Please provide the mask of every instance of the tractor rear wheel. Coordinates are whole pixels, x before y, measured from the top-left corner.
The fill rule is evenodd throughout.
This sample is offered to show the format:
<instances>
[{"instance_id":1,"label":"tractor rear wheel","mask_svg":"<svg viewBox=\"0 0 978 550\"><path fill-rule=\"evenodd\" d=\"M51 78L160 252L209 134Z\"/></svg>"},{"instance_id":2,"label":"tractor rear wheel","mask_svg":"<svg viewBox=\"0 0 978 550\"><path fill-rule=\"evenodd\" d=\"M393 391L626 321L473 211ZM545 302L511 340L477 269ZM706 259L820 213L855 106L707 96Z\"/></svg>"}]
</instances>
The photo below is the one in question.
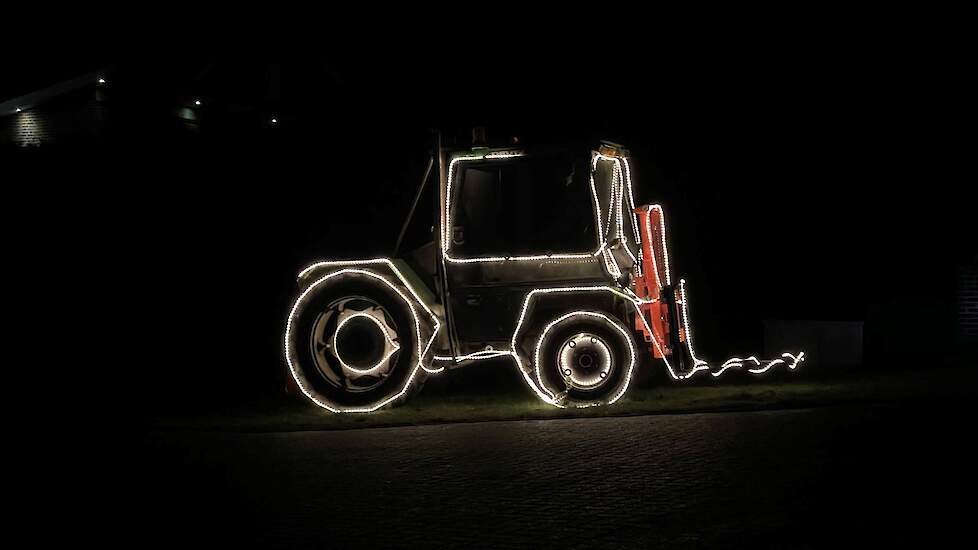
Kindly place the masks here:
<instances>
[{"instance_id":1,"label":"tractor rear wheel","mask_svg":"<svg viewBox=\"0 0 978 550\"><path fill-rule=\"evenodd\" d=\"M303 393L318 405L336 412L368 412L401 400L420 388L425 373L419 366L417 345L418 321L411 304L381 277L366 273L353 273L322 280L305 291L296 303L289 318L286 333L286 356L290 372Z\"/></svg>"}]
</instances>

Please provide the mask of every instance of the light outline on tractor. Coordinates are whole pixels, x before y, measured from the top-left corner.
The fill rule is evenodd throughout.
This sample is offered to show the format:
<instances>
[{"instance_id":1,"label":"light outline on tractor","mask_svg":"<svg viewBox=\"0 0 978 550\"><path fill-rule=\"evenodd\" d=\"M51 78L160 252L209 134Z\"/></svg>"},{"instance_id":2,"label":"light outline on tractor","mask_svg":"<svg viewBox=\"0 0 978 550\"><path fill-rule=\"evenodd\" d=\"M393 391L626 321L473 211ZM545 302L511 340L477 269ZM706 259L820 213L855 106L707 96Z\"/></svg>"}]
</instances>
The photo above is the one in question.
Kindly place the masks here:
<instances>
[{"instance_id":1,"label":"light outline on tractor","mask_svg":"<svg viewBox=\"0 0 978 550\"><path fill-rule=\"evenodd\" d=\"M421 323L413 304L396 286L383 276L373 271L354 268L345 268L325 275L307 287L293 305L288 318L285 334L285 356L292 376L304 395L317 405L333 412L372 412L400 398L411 388L419 370L424 365L424 359L438 335L441 325L437 317L424 303L403 275L388 258L370 260L331 262L321 262L320 264L338 264L352 265L385 264L393 271L409 290L415 299L432 318L435 327L426 345L422 350ZM398 294L408 305L414 320L415 330L418 341L418 362L412 371L402 389L394 395L384 398L380 402L364 407L345 409L335 408L319 400L305 386L296 373L296 368L292 360L290 338L294 315L305 298L321 284L332 278L347 273L357 273L379 279ZM301 271L305 274L313 265Z\"/></svg>"},{"instance_id":2,"label":"light outline on tractor","mask_svg":"<svg viewBox=\"0 0 978 550\"><path fill-rule=\"evenodd\" d=\"M623 272L612 252L607 239L616 231L618 240L624 241L624 206L627 198L635 244L639 246L638 259L626 244L623 248L634 262L636 272L642 277L643 240L649 243L652 268L659 291L672 286L663 209L658 203L635 208L630 167L626 156L608 156L596 151L592 153L589 183L597 230L597 247L593 252L583 253L455 258L450 255L452 184L459 162L504 159L526 156L522 150L505 150L476 154L458 155L451 159L447 171L444 206L440 208L440 261L457 264L554 260L594 262L599 254L618 287L602 285L533 288L526 293L518 319L510 340L510 350L487 348L463 355L428 355L443 326L438 317L420 297L419 293L389 258L358 260L318 261L299 271L300 280L315 269L334 266L343 268L329 272L305 288L291 309L285 331L285 353L291 375L304 395L317 405L333 412L372 412L401 398L415 383L419 368L430 374L444 372L445 366L435 367L434 363L459 363L510 356L527 384L542 401L561 408L567 406L543 383L540 364L540 347L549 329L562 320L577 315L585 315L606 323L625 336L629 346L630 359L623 387L610 400L574 403L575 407L581 408L614 403L624 395L631 381L636 359L635 343L630 335L604 313L582 310L571 311L550 322L538 337L532 361L536 381L522 362L517 343L532 301L536 296L562 292L573 293L610 292L631 304L636 319L640 321L673 380L689 379L698 372L711 370L709 363L695 356L688 316L685 280L679 279L677 302L681 305L679 322L683 328L681 340L693 361L693 368L686 372L677 372L670 363L659 339L643 312L643 306L658 303L659 299L642 297L618 281ZM322 401L313 395L300 379L293 364L290 337L294 315L303 301L318 285L343 273L358 273L379 279L398 294L408 305L413 317L418 341L417 362L403 388L395 394L364 407L338 408ZM744 359L732 357L710 374L715 378L731 368L742 368L746 362L756 365L746 371L760 375L779 363L793 371L805 358L803 351L796 356L788 352L763 366L754 355ZM422 348L421 321L413 303L386 277L372 270L345 266L387 265L433 321L434 328L427 344ZM594 175L599 161L613 162L607 220L603 220L602 211L594 179ZM662 285L655 250L650 247L654 237L650 219L653 211L657 211L666 285ZM644 232L639 229L638 214L645 209Z\"/></svg>"}]
</instances>

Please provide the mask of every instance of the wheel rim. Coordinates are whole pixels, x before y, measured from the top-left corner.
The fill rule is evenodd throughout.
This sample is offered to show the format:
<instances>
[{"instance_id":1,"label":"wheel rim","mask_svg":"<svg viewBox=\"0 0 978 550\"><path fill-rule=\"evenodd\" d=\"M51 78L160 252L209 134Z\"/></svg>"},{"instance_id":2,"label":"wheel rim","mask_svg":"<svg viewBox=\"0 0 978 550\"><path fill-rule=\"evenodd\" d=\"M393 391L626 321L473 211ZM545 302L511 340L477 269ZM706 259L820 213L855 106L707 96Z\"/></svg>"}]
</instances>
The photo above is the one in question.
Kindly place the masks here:
<instances>
[{"instance_id":1,"label":"wheel rim","mask_svg":"<svg viewBox=\"0 0 978 550\"><path fill-rule=\"evenodd\" d=\"M593 391L599 389L609 381L613 372L616 367L613 354L609 345L603 338L595 334L587 332L582 332L571 336L562 343L557 354L557 366L560 374L563 378L567 387L585 391Z\"/></svg>"},{"instance_id":2,"label":"wheel rim","mask_svg":"<svg viewBox=\"0 0 978 550\"><path fill-rule=\"evenodd\" d=\"M369 298L359 297L347 297L330 303L317 317L310 333L310 346L316 367L320 375L333 386L352 392L368 391L380 385L396 364L400 349L397 326L385 308Z\"/></svg>"}]
</instances>

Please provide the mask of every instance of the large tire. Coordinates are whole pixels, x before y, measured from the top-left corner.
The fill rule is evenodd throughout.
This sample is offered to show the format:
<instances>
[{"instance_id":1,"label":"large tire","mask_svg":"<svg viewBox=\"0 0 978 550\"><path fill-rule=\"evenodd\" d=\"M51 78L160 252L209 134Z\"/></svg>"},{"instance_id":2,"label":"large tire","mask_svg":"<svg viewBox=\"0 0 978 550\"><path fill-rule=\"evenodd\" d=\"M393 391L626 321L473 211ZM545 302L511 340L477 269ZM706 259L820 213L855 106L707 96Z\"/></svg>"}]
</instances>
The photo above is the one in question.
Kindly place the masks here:
<instances>
[{"instance_id":1,"label":"large tire","mask_svg":"<svg viewBox=\"0 0 978 550\"><path fill-rule=\"evenodd\" d=\"M619 320L603 313L592 311L576 311L559 316L551 321L543 328L534 350L534 366L537 380L555 399L556 405L568 407L584 407L611 404L620 399L625 392L633 376L637 359L633 337Z\"/></svg>"},{"instance_id":2,"label":"large tire","mask_svg":"<svg viewBox=\"0 0 978 550\"><path fill-rule=\"evenodd\" d=\"M370 412L384 406L398 403L419 389L424 379L424 371L419 367L417 337L419 328L414 306L384 278L372 272L363 271L324 277L305 290L293 307L288 320L285 341L285 351L289 370L302 392L316 404L334 412Z\"/></svg>"}]
</instances>

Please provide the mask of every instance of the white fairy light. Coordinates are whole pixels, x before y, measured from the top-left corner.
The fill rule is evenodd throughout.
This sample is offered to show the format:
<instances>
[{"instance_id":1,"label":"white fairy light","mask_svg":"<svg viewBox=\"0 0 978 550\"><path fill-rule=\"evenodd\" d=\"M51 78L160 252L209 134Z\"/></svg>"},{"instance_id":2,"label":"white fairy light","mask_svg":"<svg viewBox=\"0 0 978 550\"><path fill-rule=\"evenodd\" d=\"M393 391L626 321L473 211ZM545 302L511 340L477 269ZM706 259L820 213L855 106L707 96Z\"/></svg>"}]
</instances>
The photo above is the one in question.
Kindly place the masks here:
<instances>
[{"instance_id":1,"label":"white fairy light","mask_svg":"<svg viewBox=\"0 0 978 550\"><path fill-rule=\"evenodd\" d=\"M437 361L445 361L449 362L460 363L465 361L490 359L505 356L510 356L513 352L506 350L493 350L483 350L469 354L460 356L445 356L435 355L434 358Z\"/></svg>"},{"instance_id":2,"label":"white fairy light","mask_svg":"<svg viewBox=\"0 0 978 550\"><path fill-rule=\"evenodd\" d=\"M592 198L595 210L596 228L597 228L599 244L599 251L605 246L606 242L603 230L601 206L594 179L594 173L596 166L597 159L595 156L592 160L591 169L589 175L589 181Z\"/></svg>"},{"instance_id":3,"label":"white fairy light","mask_svg":"<svg viewBox=\"0 0 978 550\"><path fill-rule=\"evenodd\" d=\"M785 352L781 355L782 359L775 359L763 367L751 369L747 371L753 374L760 374L765 372L777 364L785 364L790 370L794 370L800 362L804 361L804 352L800 352L797 357L790 353ZM791 360L790 364L785 360Z\"/></svg>"},{"instance_id":4,"label":"white fairy light","mask_svg":"<svg viewBox=\"0 0 978 550\"><path fill-rule=\"evenodd\" d=\"M317 405L332 412L341 412L360 413L372 412L402 397L412 386L419 369L424 366L425 357L439 332L442 325L437 317L427 306L404 276L388 258L360 261L319 262L306 268L300 273L300 277L319 266L360 265L386 264L404 285L415 299L431 317L434 324L433 333L422 349L421 323L413 303L390 280L375 272L363 269L347 267L328 273L307 287L295 302L288 317L284 339L286 360L293 378L304 395ZM339 408L317 398L300 378L292 358L291 333L296 313L307 297L320 285L333 278L346 273L358 274L374 278L384 283L402 298L408 306L413 318L417 338L418 362L401 390L395 394L368 406L357 408Z\"/></svg>"},{"instance_id":5,"label":"white fairy light","mask_svg":"<svg viewBox=\"0 0 978 550\"><path fill-rule=\"evenodd\" d=\"M334 331L333 340L333 352L342 367L362 375L369 375L373 374L381 368L392 355L400 349L400 345L392 338L386 326L373 316L365 312L361 311L345 316L337 325ZM364 317L372 321L380 330L384 335L388 345L391 347L379 361L374 365L366 369L360 369L347 364L343 359L339 351L338 338L341 328L353 318Z\"/></svg>"},{"instance_id":6,"label":"white fairy light","mask_svg":"<svg viewBox=\"0 0 978 550\"><path fill-rule=\"evenodd\" d=\"M743 359L735 357L729 359L721 365L721 367L715 372L711 372L712 377L718 377L729 368L742 368L744 362L752 362L756 365L760 365L760 361L754 356L750 356L749 358Z\"/></svg>"},{"instance_id":7,"label":"white fairy light","mask_svg":"<svg viewBox=\"0 0 978 550\"><path fill-rule=\"evenodd\" d=\"M565 379L570 381L571 385L579 389L592 389L600 386L614 367L612 352L604 340L594 334L581 332L564 343L559 355L558 365L562 375ZM582 344L589 344L597 351L600 358L597 364L602 367L596 376L592 375L590 379L582 379L574 367L573 362L573 351Z\"/></svg>"},{"instance_id":8,"label":"white fairy light","mask_svg":"<svg viewBox=\"0 0 978 550\"><path fill-rule=\"evenodd\" d=\"M681 307L680 314L685 336L685 345L694 364L694 368L682 375L677 375L666 360L658 341L643 315L638 315L645 327L647 332L652 335L651 340L656 347L674 378L679 379L688 379L698 372L711 370L708 362L696 356L693 344L693 336L688 311L688 303L684 279L680 279L679 286L679 303ZM661 248L665 265L666 284L669 285L671 276L668 260L668 249L665 236L664 212L660 204L646 205L645 230L650 246L653 241L653 234L650 220L652 210L656 210L659 215ZM745 359L735 358L729 359L722 364L717 371L710 372L713 377L719 377L722 373L731 368L741 368L745 362L752 362L759 367L761 362L753 355ZM755 368L748 371L756 374L765 372L775 365L785 363L785 360L778 359L761 368ZM653 248L651 258L654 267L656 283L661 293L663 288L656 263L656 255ZM794 369L803 358L804 353L800 352L799 359L794 359L794 355L786 354L794 360L788 367Z\"/></svg>"},{"instance_id":9,"label":"white fairy light","mask_svg":"<svg viewBox=\"0 0 978 550\"><path fill-rule=\"evenodd\" d=\"M518 369L528 384L543 401L559 406L555 401L555 395L540 382L539 386L528 376L527 371L523 366L519 355L516 351L517 347L517 338L526 318L526 314L532 299L537 295L566 292L610 292L627 300L632 301L629 297L618 289L607 286L579 286L575 287L560 287L532 289L524 299L519 317L511 339L511 350Z\"/></svg>"},{"instance_id":10,"label":"white fairy light","mask_svg":"<svg viewBox=\"0 0 978 550\"><path fill-rule=\"evenodd\" d=\"M633 228L633 235L636 245L640 244L640 234L638 226L637 215L635 212L636 209L634 201L629 164L627 158L623 157L621 159L625 172L625 180L627 187L627 196L629 200L632 224Z\"/></svg>"},{"instance_id":11,"label":"white fairy light","mask_svg":"<svg viewBox=\"0 0 978 550\"><path fill-rule=\"evenodd\" d=\"M685 337L686 345L695 365L705 362L698 359L695 354L693 344L693 338L688 319L688 314L687 301L685 289L685 280L681 278L679 286L680 288L681 310L682 320L685 331Z\"/></svg>"},{"instance_id":12,"label":"white fairy light","mask_svg":"<svg viewBox=\"0 0 978 550\"><path fill-rule=\"evenodd\" d=\"M591 190L596 209L596 218L598 226L598 249L589 253L572 253L514 256L494 256L470 258L456 258L450 254L451 234L451 215L452 191L458 162L506 159L525 156L524 151L498 151L482 155L457 156L449 162L446 184L445 202L441 215L443 225L441 231L443 259L450 263L485 263L490 262L572 260L586 263L594 261L594 257L600 254L606 245L605 233L602 229L601 211L593 176L594 167L598 159L614 161L618 166L617 171L621 172L619 159L596 154L592 160L592 173L590 177ZM617 273L616 278L621 277L622 272L614 259L604 258L610 272ZM629 182L629 203L634 204ZM615 185L611 188L612 204L614 203ZM627 253L636 261L630 250L626 247ZM614 268L610 267L611 262L615 264ZM618 187L624 187L619 181ZM624 192L619 190L619 195ZM611 219L609 212L609 224Z\"/></svg>"},{"instance_id":13,"label":"white fairy light","mask_svg":"<svg viewBox=\"0 0 978 550\"><path fill-rule=\"evenodd\" d=\"M618 187L618 171L613 168L612 171L609 193L608 215L605 227L605 235L607 240L611 240L613 228L612 224L614 220L620 221L620 211L617 191ZM613 227L620 232L620 222Z\"/></svg>"},{"instance_id":14,"label":"white fairy light","mask_svg":"<svg viewBox=\"0 0 978 550\"><path fill-rule=\"evenodd\" d=\"M498 152L487 153L483 158L493 159L504 158L508 158L521 157L525 155L524 151L496 151Z\"/></svg>"},{"instance_id":15,"label":"white fairy light","mask_svg":"<svg viewBox=\"0 0 978 550\"><path fill-rule=\"evenodd\" d=\"M690 355L694 362L695 368L687 375L689 376L701 370L710 370L709 363L696 357L693 346L692 332L688 317L687 301L684 278L679 281L682 319L686 337L685 342ZM736 368L743 367L743 362L752 362L758 366L747 371L755 374L761 374L778 364L788 364L782 359L776 359L759 369L761 363L755 356L751 356L746 359L732 358L724 362L717 372L711 372L712 376L717 377L730 368ZM781 357L792 359L792 363L788 365L789 369L794 370L799 362L803 360L804 352L800 352L797 358L792 354L785 352Z\"/></svg>"},{"instance_id":16,"label":"white fairy light","mask_svg":"<svg viewBox=\"0 0 978 550\"><path fill-rule=\"evenodd\" d=\"M356 261L323 261L308 266L300 272L299 278L303 279L314 270L326 267L343 267L338 271L332 272L308 286L297 301L290 315L286 330L286 354L291 372L303 393L318 405L335 412L371 412L401 397L412 385L419 367L430 373L443 372L445 367L434 368L426 364L425 357L440 331L442 324L408 281L388 258L376 258ZM386 265L391 269L434 322L434 331L418 357L418 364L399 393L366 408L339 410L315 398L299 380L290 356L289 337L294 313L302 301L315 287L331 277L344 273L360 273L380 279L399 294L408 304L414 318L419 350L421 346L420 320L411 301L387 279L373 272L346 267L364 265ZM556 263L562 261L595 262L600 255L608 272L617 282L623 273L608 245L610 237L615 234L641 273L641 262L630 250L624 231L624 207L629 204L634 243L641 246L643 235L639 230L629 163L625 157L610 157L593 152L589 182L594 207L597 232L597 249L589 253L547 254L520 256L498 256L471 258L455 258L450 255L452 189L458 162L503 159L525 156L523 151L497 151L482 155L457 156L450 161L447 174L445 202L441 215L442 263L472 263L516 261L540 261ZM674 370L640 306L660 302L658 298L640 298L629 288L606 286L574 286L531 289L524 297L523 304L507 350L487 349L465 355L434 355L431 361L455 363L510 356L527 384L542 401L561 407L564 392L555 394L543 384L539 356L543 338L556 323L576 314L601 319L622 333L629 345L630 359L626 381L620 391L607 402L611 404L622 398L630 382L636 355L632 338L618 322L601 313L588 311L573 311L548 324L537 341L533 359L534 381L517 351L517 340L523 327L531 301L538 295L566 292L609 292L626 300L632 307L672 378L676 380L688 379L698 372L710 370L709 363L695 356L688 316L685 281L680 278L681 321L684 327L686 347L694 363L694 369L681 374ZM655 282L660 292L671 284L671 272L665 230L664 212L660 205L646 205L644 235L648 240ZM603 214L594 176L598 161L613 162L606 224ZM796 357L788 353L761 368L749 369L751 373L760 374L779 364L785 364L792 370L805 358L803 351ZM652 209L658 212L659 240L663 263L664 286L660 275L651 222ZM730 368L741 368L746 361L761 367L756 357L752 356L745 359L730 358L712 376L717 377ZM599 402L575 404L579 407L597 406Z\"/></svg>"},{"instance_id":17,"label":"white fairy light","mask_svg":"<svg viewBox=\"0 0 978 550\"><path fill-rule=\"evenodd\" d=\"M655 251L652 245L652 232L650 218L651 220L651 206L647 208L647 213L645 217L645 223L647 236L649 240L650 250L651 251L650 256L653 266L653 271L657 286L660 291L663 286L659 275L659 271Z\"/></svg>"},{"instance_id":18,"label":"white fairy light","mask_svg":"<svg viewBox=\"0 0 978 550\"><path fill-rule=\"evenodd\" d=\"M465 157L457 157L452 159L449 164L446 186L446 195L443 215L444 223L442 230L442 251L447 258L449 249L451 226L451 218L450 213L452 184L454 176L455 167L458 162L473 160L479 160L484 157L474 156L469 156Z\"/></svg>"},{"instance_id":19,"label":"white fairy light","mask_svg":"<svg viewBox=\"0 0 978 550\"><path fill-rule=\"evenodd\" d=\"M579 316L583 316L601 319L609 325L613 327L620 332L625 339L629 346L630 355L630 359L627 371L625 375L625 382L621 390L613 397L608 402L609 405L615 403L625 392L630 383L635 362L636 355L632 337L621 326L621 324L613 321L607 316L602 313L591 311L582 311L572 311L552 321L545 327L537 341L534 354L534 368L537 380L542 388L546 389L542 380L540 358L540 352L542 345L544 339L553 326L569 318ZM577 407L588 406L590 405L582 404Z\"/></svg>"},{"instance_id":20,"label":"white fairy light","mask_svg":"<svg viewBox=\"0 0 978 550\"><path fill-rule=\"evenodd\" d=\"M624 234L623 213L625 194L625 187L621 161L617 158L604 156L598 153L593 153L589 178L590 187L594 204L599 240L599 249L602 253L606 268L613 278L618 279L622 276L623 272L612 252L606 248L611 235L615 232L627 255L631 258L633 266L640 266L637 258L631 251ZM614 162L612 173L612 179L609 191L608 216L606 222L603 218L599 197L594 180L594 174L599 160ZM639 244L639 236L635 214L631 212L633 227L634 238ZM634 206L634 200L629 183L628 202Z\"/></svg>"},{"instance_id":21,"label":"white fairy light","mask_svg":"<svg viewBox=\"0 0 978 550\"><path fill-rule=\"evenodd\" d=\"M659 213L660 234L665 268L666 285L671 287L671 273L669 260L668 249L666 242L664 211L660 205L656 204L650 206L649 209L656 209Z\"/></svg>"}]
</instances>

